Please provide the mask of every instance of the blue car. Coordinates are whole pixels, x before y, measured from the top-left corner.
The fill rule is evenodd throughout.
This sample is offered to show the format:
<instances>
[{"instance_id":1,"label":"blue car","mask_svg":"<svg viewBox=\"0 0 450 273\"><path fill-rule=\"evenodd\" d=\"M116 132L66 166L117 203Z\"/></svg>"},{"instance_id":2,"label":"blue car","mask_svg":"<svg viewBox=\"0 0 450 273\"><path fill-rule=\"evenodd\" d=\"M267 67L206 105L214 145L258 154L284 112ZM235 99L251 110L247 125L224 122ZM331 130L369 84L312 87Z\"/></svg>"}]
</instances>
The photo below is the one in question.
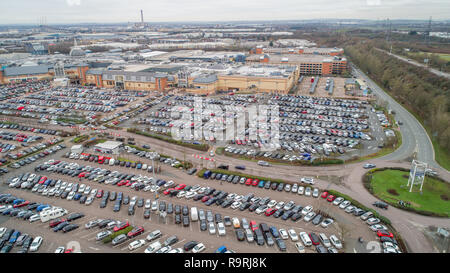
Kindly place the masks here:
<instances>
[{"instance_id":1,"label":"blue car","mask_svg":"<svg viewBox=\"0 0 450 273\"><path fill-rule=\"evenodd\" d=\"M8 208L10 209L6 209L6 210L2 212L2 215L6 215L10 214L10 212L14 209L12 208Z\"/></svg>"},{"instance_id":2,"label":"blue car","mask_svg":"<svg viewBox=\"0 0 450 273\"><path fill-rule=\"evenodd\" d=\"M265 181L261 180L258 185L259 188L263 188L265 184Z\"/></svg>"},{"instance_id":3,"label":"blue car","mask_svg":"<svg viewBox=\"0 0 450 273\"><path fill-rule=\"evenodd\" d=\"M225 253L227 250L228 249L224 246L220 246L215 252L216 253Z\"/></svg>"},{"instance_id":4,"label":"blue car","mask_svg":"<svg viewBox=\"0 0 450 273\"><path fill-rule=\"evenodd\" d=\"M13 201L13 205L19 204L25 201L24 199L16 199Z\"/></svg>"},{"instance_id":5,"label":"blue car","mask_svg":"<svg viewBox=\"0 0 450 273\"><path fill-rule=\"evenodd\" d=\"M36 211L39 212L41 211L45 208L50 207L50 205L46 204L45 205L41 205L37 207Z\"/></svg>"},{"instance_id":6,"label":"blue car","mask_svg":"<svg viewBox=\"0 0 450 273\"><path fill-rule=\"evenodd\" d=\"M78 193L74 195L73 200L79 200L82 196L82 194Z\"/></svg>"},{"instance_id":7,"label":"blue car","mask_svg":"<svg viewBox=\"0 0 450 273\"><path fill-rule=\"evenodd\" d=\"M21 234L21 232L19 231L14 231L14 232L11 236L9 242L10 243L12 244L15 243L18 238Z\"/></svg>"}]
</instances>

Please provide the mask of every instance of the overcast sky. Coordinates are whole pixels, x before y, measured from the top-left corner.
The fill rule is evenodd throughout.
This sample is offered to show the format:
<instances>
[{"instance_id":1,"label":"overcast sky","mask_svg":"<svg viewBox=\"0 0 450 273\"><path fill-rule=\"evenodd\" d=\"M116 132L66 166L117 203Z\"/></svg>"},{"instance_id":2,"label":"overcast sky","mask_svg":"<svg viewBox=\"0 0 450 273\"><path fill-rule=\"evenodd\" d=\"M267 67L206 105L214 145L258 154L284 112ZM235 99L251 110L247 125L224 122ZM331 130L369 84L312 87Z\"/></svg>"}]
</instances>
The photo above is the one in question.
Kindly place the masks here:
<instances>
[{"instance_id":1,"label":"overcast sky","mask_svg":"<svg viewBox=\"0 0 450 273\"><path fill-rule=\"evenodd\" d=\"M102 22L106 23L123 22L135 22L140 20L140 9L144 9L144 21L149 22L206 21L266 20L292 20L333 18L340 19L423 19L427 20L431 15L433 20L450 19L450 0L223 0L85 0L0 0L0 24L37 24L40 18L45 17L48 24L67 23L79 23Z\"/></svg>"}]
</instances>

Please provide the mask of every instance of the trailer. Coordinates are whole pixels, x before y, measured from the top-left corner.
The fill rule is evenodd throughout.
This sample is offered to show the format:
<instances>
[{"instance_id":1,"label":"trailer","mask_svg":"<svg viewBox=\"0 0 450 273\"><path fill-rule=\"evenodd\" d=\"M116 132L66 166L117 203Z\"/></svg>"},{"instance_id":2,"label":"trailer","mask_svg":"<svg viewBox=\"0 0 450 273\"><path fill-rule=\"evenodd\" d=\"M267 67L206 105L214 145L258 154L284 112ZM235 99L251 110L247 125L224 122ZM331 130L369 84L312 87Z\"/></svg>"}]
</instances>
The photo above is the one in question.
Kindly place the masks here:
<instances>
[{"instance_id":1,"label":"trailer","mask_svg":"<svg viewBox=\"0 0 450 273\"><path fill-rule=\"evenodd\" d=\"M318 82L320 77L318 75L316 78L312 77L311 82L312 82L309 93L312 94L314 93Z\"/></svg>"},{"instance_id":2,"label":"trailer","mask_svg":"<svg viewBox=\"0 0 450 273\"><path fill-rule=\"evenodd\" d=\"M40 214L40 218L43 223L60 217L65 215L69 212L65 209L60 207L53 207L49 209L41 212Z\"/></svg>"}]
</instances>

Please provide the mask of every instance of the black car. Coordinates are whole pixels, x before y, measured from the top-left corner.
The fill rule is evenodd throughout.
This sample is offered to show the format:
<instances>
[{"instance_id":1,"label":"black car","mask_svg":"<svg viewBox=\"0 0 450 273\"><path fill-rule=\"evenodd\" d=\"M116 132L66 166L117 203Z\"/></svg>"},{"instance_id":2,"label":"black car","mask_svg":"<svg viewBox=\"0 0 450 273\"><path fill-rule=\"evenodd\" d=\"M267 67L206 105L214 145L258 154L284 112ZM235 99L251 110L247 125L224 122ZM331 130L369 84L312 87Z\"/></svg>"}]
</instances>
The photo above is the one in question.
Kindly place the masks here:
<instances>
[{"instance_id":1,"label":"black car","mask_svg":"<svg viewBox=\"0 0 450 273\"><path fill-rule=\"evenodd\" d=\"M199 243L196 241L190 241L186 243L186 245L185 243L183 247L184 251L189 251L197 245Z\"/></svg>"},{"instance_id":2,"label":"black car","mask_svg":"<svg viewBox=\"0 0 450 273\"><path fill-rule=\"evenodd\" d=\"M125 205L128 205L130 201L130 197L129 196L125 196L123 199L122 203Z\"/></svg>"},{"instance_id":3,"label":"black car","mask_svg":"<svg viewBox=\"0 0 450 273\"><path fill-rule=\"evenodd\" d=\"M373 203L373 206L380 208L385 209L387 210L389 206L389 205L384 202L378 201L377 201Z\"/></svg>"},{"instance_id":4,"label":"black car","mask_svg":"<svg viewBox=\"0 0 450 273\"><path fill-rule=\"evenodd\" d=\"M282 216L281 218L284 220L286 220L290 218L294 213L293 211L289 210L290 211L285 211Z\"/></svg>"},{"instance_id":5,"label":"black car","mask_svg":"<svg viewBox=\"0 0 450 273\"><path fill-rule=\"evenodd\" d=\"M74 213L72 214L67 217L67 221L73 221L80 218L84 217L85 215L81 213Z\"/></svg>"},{"instance_id":6,"label":"black car","mask_svg":"<svg viewBox=\"0 0 450 273\"><path fill-rule=\"evenodd\" d=\"M105 228L108 224L109 223L114 220L109 219L105 219L98 223L98 225L97 225L99 229Z\"/></svg>"},{"instance_id":7,"label":"black car","mask_svg":"<svg viewBox=\"0 0 450 273\"><path fill-rule=\"evenodd\" d=\"M285 252L286 250L286 246L283 239L280 238L276 238L275 241L277 245L280 250L281 251Z\"/></svg>"},{"instance_id":8,"label":"black car","mask_svg":"<svg viewBox=\"0 0 450 273\"><path fill-rule=\"evenodd\" d=\"M168 203L167 208L167 212L166 210L167 214L172 214L173 212L173 204L172 203Z\"/></svg>"},{"instance_id":9,"label":"black car","mask_svg":"<svg viewBox=\"0 0 450 273\"><path fill-rule=\"evenodd\" d=\"M181 206L179 205L175 205L175 214L181 214Z\"/></svg>"},{"instance_id":10,"label":"black car","mask_svg":"<svg viewBox=\"0 0 450 273\"><path fill-rule=\"evenodd\" d=\"M181 215L179 214L175 214L175 224L181 224Z\"/></svg>"},{"instance_id":11,"label":"black car","mask_svg":"<svg viewBox=\"0 0 450 273\"><path fill-rule=\"evenodd\" d=\"M189 212L188 206L183 206L182 213L185 217L186 216L190 213Z\"/></svg>"},{"instance_id":12,"label":"black car","mask_svg":"<svg viewBox=\"0 0 450 273\"><path fill-rule=\"evenodd\" d=\"M117 201L116 201L114 205L113 211L116 212L120 211L121 206L121 202Z\"/></svg>"},{"instance_id":13,"label":"black car","mask_svg":"<svg viewBox=\"0 0 450 273\"><path fill-rule=\"evenodd\" d=\"M319 253L328 253L327 249L323 246L321 245L317 245L316 247L316 251Z\"/></svg>"},{"instance_id":14,"label":"black car","mask_svg":"<svg viewBox=\"0 0 450 273\"><path fill-rule=\"evenodd\" d=\"M301 212L297 212L299 213L295 213L291 216L291 220L295 222L301 219L302 217L302 216Z\"/></svg>"},{"instance_id":15,"label":"black car","mask_svg":"<svg viewBox=\"0 0 450 273\"><path fill-rule=\"evenodd\" d=\"M236 236L238 240L239 241L244 241L245 239L245 235L244 231L240 228L238 228L237 230L236 228L235 234L236 232Z\"/></svg>"},{"instance_id":16,"label":"black car","mask_svg":"<svg viewBox=\"0 0 450 273\"><path fill-rule=\"evenodd\" d=\"M149 219L150 218L151 210L150 209L146 209L145 211L144 209L144 215L143 215L145 219Z\"/></svg>"},{"instance_id":17,"label":"black car","mask_svg":"<svg viewBox=\"0 0 450 273\"><path fill-rule=\"evenodd\" d=\"M63 229L63 228L68 225L70 224L66 221L63 222L59 224L55 227L53 229L54 232L58 232L58 231Z\"/></svg>"},{"instance_id":18,"label":"black car","mask_svg":"<svg viewBox=\"0 0 450 273\"><path fill-rule=\"evenodd\" d=\"M190 223L189 216L183 216L183 226L185 227L189 226Z\"/></svg>"},{"instance_id":19,"label":"black car","mask_svg":"<svg viewBox=\"0 0 450 273\"><path fill-rule=\"evenodd\" d=\"M68 232L69 232L73 230L78 228L79 226L75 224L70 224L66 226L61 230L65 233Z\"/></svg>"},{"instance_id":20,"label":"black car","mask_svg":"<svg viewBox=\"0 0 450 273\"><path fill-rule=\"evenodd\" d=\"M200 223L200 230L202 231L206 231L207 229L207 224L206 220L201 220Z\"/></svg>"}]
</instances>

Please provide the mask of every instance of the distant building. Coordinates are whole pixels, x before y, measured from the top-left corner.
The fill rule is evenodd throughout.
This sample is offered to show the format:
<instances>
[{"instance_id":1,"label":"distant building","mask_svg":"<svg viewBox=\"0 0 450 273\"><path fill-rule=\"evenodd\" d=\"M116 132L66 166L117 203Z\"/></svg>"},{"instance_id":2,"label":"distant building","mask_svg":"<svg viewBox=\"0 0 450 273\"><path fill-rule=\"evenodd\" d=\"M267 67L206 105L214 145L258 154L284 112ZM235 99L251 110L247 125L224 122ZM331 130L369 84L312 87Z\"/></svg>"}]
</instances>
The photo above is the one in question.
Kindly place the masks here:
<instances>
[{"instance_id":1,"label":"distant building","mask_svg":"<svg viewBox=\"0 0 450 273\"><path fill-rule=\"evenodd\" d=\"M110 154L119 154L123 146L123 144L122 142L112 141L108 141L101 143L97 144L94 146L94 150L98 152Z\"/></svg>"}]
</instances>

